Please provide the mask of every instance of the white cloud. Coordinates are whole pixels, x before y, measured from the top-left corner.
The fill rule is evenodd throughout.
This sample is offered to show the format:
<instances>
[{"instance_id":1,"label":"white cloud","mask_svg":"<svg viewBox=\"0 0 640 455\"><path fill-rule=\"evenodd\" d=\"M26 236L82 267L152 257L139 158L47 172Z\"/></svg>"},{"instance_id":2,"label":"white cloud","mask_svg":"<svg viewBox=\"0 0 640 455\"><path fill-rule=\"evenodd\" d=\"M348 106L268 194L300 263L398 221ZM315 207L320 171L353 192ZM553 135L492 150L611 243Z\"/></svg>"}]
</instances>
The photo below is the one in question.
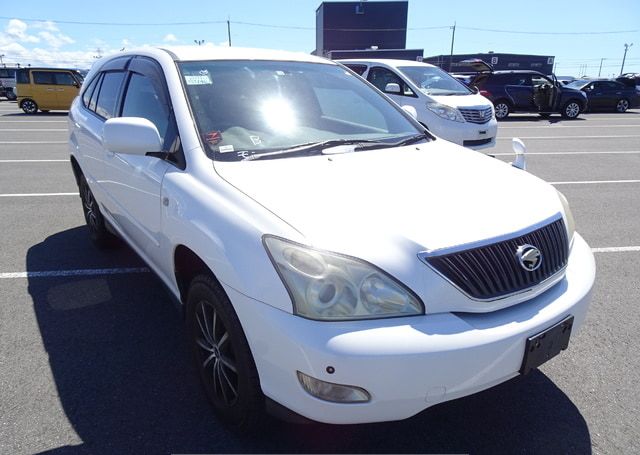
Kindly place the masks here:
<instances>
[{"instance_id":1,"label":"white cloud","mask_svg":"<svg viewBox=\"0 0 640 455\"><path fill-rule=\"evenodd\" d=\"M176 42L178 41L177 37L174 34L170 33L166 35L165 36L163 39L164 42Z\"/></svg>"},{"instance_id":2,"label":"white cloud","mask_svg":"<svg viewBox=\"0 0 640 455\"><path fill-rule=\"evenodd\" d=\"M41 22L36 22L32 24L32 27L36 28L43 29L50 32L58 32L60 31L55 22L51 21L43 21Z\"/></svg>"},{"instance_id":3,"label":"white cloud","mask_svg":"<svg viewBox=\"0 0 640 455\"><path fill-rule=\"evenodd\" d=\"M8 39L23 42L27 42L36 43L40 41L38 37L31 35L27 34L28 25L24 22L20 20L16 19L11 19L2 34Z\"/></svg>"},{"instance_id":4,"label":"white cloud","mask_svg":"<svg viewBox=\"0 0 640 455\"><path fill-rule=\"evenodd\" d=\"M68 36L61 33L52 33L49 31L44 31L37 33L47 45L55 49L57 49L67 44L73 44L75 41Z\"/></svg>"}]
</instances>

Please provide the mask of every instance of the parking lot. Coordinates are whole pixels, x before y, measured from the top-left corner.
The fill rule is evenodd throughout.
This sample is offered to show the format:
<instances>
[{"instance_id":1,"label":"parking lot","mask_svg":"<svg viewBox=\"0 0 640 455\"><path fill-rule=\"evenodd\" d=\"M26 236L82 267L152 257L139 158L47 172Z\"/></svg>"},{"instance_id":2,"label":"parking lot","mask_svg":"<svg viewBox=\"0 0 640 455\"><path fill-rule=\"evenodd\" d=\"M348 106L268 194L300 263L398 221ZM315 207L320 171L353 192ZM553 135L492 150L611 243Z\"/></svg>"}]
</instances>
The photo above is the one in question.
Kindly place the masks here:
<instances>
[{"instance_id":1,"label":"parking lot","mask_svg":"<svg viewBox=\"0 0 640 455\"><path fill-rule=\"evenodd\" d=\"M438 405L406 421L356 426L296 425L271 420L257 435L238 434L223 427L210 410L190 362L181 315L160 282L128 247L99 252L89 241L68 157L66 112L25 116L15 103L0 101L0 228L3 235L0 259L0 453L133 453L269 452L492 453L640 453L640 311L640 109L621 114L594 113L569 122L554 116L547 120L531 115L514 115L499 124L497 147L487 152L504 161L512 161L511 137L520 137L528 146L527 170L554 184L569 198L578 229L595 251L598 273L590 312L583 330L572 338L569 349L534 372L476 395Z\"/></svg>"}]
</instances>

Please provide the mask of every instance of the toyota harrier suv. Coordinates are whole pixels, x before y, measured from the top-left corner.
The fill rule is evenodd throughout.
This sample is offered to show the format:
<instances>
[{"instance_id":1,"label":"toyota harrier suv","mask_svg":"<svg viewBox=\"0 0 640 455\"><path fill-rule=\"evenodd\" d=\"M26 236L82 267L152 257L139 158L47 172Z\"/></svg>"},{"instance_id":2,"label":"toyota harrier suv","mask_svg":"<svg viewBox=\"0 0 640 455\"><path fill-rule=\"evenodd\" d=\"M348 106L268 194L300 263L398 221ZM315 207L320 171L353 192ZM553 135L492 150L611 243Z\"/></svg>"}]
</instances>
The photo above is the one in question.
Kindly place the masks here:
<instances>
[{"instance_id":1,"label":"toyota harrier suv","mask_svg":"<svg viewBox=\"0 0 640 455\"><path fill-rule=\"evenodd\" d=\"M144 259L184 309L188 340L204 391L222 420L242 427L257 428L263 409L330 423L355 423L405 419L437 403L475 393L527 372L564 350L585 318L596 271L591 250L576 231L566 198L549 184L514 166L432 136L419 122L344 66L313 56L285 52L197 47L129 51L96 61L69 113L70 158L90 236L98 247L117 246L119 236Z\"/></svg>"},{"instance_id":2,"label":"toyota harrier suv","mask_svg":"<svg viewBox=\"0 0 640 455\"><path fill-rule=\"evenodd\" d=\"M514 112L537 113L543 117L547 117L554 113L560 113L565 119L574 119L587 109L587 97L585 93L558 82L554 75L548 76L533 70L508 70L494 71L491 66L480 60L475 59L462 62L470 66L478 72L473 78L470 85L477 88L480 93L492 101L494 105L496 118L500 120L506 118L509 114Z\"/></svg>"}]
</instances>

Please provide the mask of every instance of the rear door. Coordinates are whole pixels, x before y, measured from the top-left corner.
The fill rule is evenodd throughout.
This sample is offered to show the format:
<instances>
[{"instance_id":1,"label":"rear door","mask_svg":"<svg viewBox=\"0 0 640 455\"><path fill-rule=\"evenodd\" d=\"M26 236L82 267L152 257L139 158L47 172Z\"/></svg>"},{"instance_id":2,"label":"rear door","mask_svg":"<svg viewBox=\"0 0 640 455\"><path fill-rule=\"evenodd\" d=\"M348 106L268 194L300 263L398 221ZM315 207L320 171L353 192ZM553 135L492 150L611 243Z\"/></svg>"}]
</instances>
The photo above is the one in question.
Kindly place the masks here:
<instances>
[{"instance_id":1,"label":"rear door","mask_svg":"<svg viewBox=\"0 0 640 455\"><path fill-rule=\"evenodd\" d=\"M501 75L504 79L504 86L506 94L514 106L515 110L528 111L537 110L534 104L533 93L533 88L531 74L521 73L509 73Z\"/></svg>"},{"instance_id":2,"label":"rear door","mask_svg":"<svg viewBox=\"0 0 640 455\"><path fill-rule=\"evenodd\" d=\"M31 91L31 96L38 105L40 109L45 110L58 109L59 106L56 92L57 88L55 80L56 71L42 70L32 70L33 85Z\"/></svg>"},{"instance_id":3,"label":"rear door","mask_svg":"<svg viewBox=\"0 0 640 455\"><path fill-rule=\"evenodd\" d=\"M599 110L607 108L608 105L614 103L611 99L611 94L604 82L600 81L594 81L584 88L583 89L588 95L588 100L589 108L595 110Z\"/></svg>"}]
</instances>

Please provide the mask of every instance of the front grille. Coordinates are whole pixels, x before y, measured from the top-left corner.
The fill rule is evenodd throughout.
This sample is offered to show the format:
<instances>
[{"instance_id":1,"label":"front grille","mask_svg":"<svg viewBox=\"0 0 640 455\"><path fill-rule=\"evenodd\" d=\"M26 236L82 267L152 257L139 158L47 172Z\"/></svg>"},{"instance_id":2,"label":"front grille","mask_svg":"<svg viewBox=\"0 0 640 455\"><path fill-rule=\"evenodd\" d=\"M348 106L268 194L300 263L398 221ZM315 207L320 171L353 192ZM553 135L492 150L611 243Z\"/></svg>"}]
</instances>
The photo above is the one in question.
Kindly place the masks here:
<instances>
[{"instance_id":1,"label":"front grille","mask_svg":"<svg viewBox=\"0 0 640 455\"><path fill-rule=\"evenodd\" d=\"M478 146L487 144L491 142L493 138L484 138L486 139L472 140L467 140L463 141L463 146L468 147Z\"/></svg>"},{"instance_id":2,"label":"front grille","mask_svg":"<svg viewBox=\"0 0 640 455\"><path fill-rule=\"evenodd\" d=\"M568 240L566 231L562 218L527 234L510 239L479 247L442 255L424 257L424 260L461 290L474 299L483 300L492 300L528 289L542 282L555 274L566 266L568 258ZM542 263L536 271L527 271L520 264L516 256L517 248L528 243L541 251Z\"/></svg>"},{"instance_id":3,"label":"front grille","mask_svg":"<svg viewBox=\"0 0 640 455\"><path fill-rule=\"evenodd\" d=\"M465 120L466 121L471 123L482 124L489 122L492 118L492 110L491 106L486 108L458 108Z\"/></svg>"}]
</instances>

